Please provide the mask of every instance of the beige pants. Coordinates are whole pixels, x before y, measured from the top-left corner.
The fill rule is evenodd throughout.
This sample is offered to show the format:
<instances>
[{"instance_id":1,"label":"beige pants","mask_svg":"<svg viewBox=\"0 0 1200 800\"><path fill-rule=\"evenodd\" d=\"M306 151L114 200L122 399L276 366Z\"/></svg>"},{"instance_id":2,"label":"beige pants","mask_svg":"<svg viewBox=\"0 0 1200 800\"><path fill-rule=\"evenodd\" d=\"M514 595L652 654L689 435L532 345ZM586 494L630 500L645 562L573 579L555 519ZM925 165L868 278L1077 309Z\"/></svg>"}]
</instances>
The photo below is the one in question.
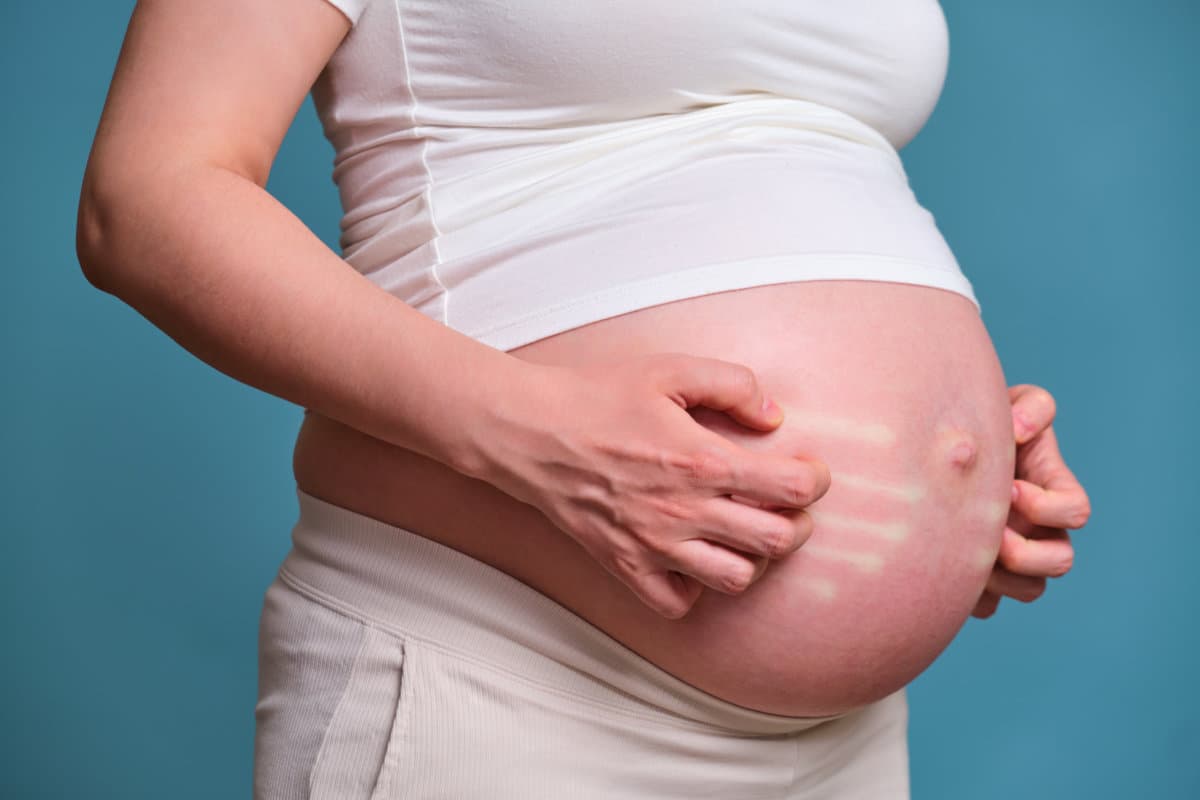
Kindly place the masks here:
<instances>
[{"instance_id":1,"label":"beige pants","mask_svg":"<svg viewBox=\"0 0 1200 800\"><path fill-rule=\"evenodd\" d=\"M300 517L292 532L293 546L265 597L260 632L260 681L256 720L254 796L257 800L390 800L397 798L464 800L582 800L808 798L908 798L907 709L904 691L839 717L797 718L762 713L725 702L674 678L555 602L497 569L428 539L299 492Z\"/></svg>"}]
</instances>

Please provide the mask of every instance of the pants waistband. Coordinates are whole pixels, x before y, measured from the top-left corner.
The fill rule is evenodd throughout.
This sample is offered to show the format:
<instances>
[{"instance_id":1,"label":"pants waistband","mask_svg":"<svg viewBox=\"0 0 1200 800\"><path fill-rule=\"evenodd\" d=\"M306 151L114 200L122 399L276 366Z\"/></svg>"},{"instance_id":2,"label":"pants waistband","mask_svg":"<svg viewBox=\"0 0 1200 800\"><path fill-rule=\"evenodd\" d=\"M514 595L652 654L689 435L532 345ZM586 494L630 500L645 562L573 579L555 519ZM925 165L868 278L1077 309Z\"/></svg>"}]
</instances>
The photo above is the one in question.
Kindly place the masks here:
<instances>
[{"instance_id":1,"label":"pants waistband","mask_svg":"<svg viewBox=\"0 0 1200 800\"><path fill-rule=\"evenodd\" d=\"M358 615L406 637L415 637L585 697L602 693L605 701L638 710L648 705L694 722L748 734L765 735L797 732L843 716L793 717L761 712L724 701L669 674L568 609L502 571L472 557L413 532L336 505L297 489L299 517L292 531L293 546L280 569L280 578L314 599Z\"/></svg>"}]
</instances>

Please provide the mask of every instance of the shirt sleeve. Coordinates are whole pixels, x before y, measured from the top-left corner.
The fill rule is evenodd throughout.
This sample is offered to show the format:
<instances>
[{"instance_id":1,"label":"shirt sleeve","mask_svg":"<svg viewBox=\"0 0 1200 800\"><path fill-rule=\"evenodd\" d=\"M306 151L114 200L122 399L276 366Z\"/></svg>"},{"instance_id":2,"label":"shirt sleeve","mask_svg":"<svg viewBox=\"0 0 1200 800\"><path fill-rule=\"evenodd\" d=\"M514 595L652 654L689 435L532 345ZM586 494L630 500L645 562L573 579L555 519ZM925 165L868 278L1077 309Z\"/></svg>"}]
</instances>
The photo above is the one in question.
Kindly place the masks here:
<instances>
[{"instance_id":1,"label":"shirt sleeve","mask_svg":"<svg viewBox=\"0 0 1200 800\"><path fill-rule=\"evenodd\" d=\"M352 26L356 24L369 0L325 0L329 3L343 13L349 20Z\"/></svg>"}]
</instances>

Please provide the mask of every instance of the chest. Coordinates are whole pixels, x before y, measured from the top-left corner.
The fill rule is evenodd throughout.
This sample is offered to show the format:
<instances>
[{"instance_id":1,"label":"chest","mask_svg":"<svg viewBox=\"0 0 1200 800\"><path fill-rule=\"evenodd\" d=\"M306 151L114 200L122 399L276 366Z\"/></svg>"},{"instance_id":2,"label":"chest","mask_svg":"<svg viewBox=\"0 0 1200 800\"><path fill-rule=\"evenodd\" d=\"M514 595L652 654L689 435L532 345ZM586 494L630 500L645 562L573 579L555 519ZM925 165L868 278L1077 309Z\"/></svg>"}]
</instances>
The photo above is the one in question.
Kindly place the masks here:
<instances>
[{"instance_id":1,"label":"chest","mask_svg":"<svg viewBox=\"0 0 1200 800\"><path fill-rule=\"evenodd\" d=\"M379 98L401 89L438 124L479 124L471 115L505 114L486 118L488 124L520 125L587 123L677 112L764 93L825 103L874 125L896 144L915 134L935 104L944 79L948 53L946 24L938 0L606 0L600 3L571 0L402 0L372 3L332 64Z\"/></svg>"}]
</instances>

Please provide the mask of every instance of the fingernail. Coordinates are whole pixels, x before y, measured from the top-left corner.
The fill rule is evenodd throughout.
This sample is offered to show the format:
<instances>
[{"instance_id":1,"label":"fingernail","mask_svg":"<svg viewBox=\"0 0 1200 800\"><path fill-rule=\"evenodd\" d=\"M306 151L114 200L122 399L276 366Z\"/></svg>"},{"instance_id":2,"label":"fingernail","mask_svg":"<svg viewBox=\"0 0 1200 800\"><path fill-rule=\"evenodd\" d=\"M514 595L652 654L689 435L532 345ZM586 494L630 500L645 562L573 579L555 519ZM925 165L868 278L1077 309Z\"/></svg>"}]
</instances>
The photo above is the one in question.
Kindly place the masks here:
<instances>
[{"instance_id":1,"label":"fingernail","mask_svg":"<svg viewBox=\"0 0 1200 800\"><path fill-rule=\"evenodd\" d=\"M770 422L779 421L783 417L783 412L779 405L770 397L764 396L762 410Z\"/></svg>"},{"instance_id":2,"label":"fingernail","mask_svg":"<svg viewBox=\"0 0 1200 800\"><path fill-rule=\"evenodd\" d=\"M1011 496L1011 502L1016 503L1019 497L1019 486L1015 481L1012 485Z\"/></svg>"}]
</instances>

